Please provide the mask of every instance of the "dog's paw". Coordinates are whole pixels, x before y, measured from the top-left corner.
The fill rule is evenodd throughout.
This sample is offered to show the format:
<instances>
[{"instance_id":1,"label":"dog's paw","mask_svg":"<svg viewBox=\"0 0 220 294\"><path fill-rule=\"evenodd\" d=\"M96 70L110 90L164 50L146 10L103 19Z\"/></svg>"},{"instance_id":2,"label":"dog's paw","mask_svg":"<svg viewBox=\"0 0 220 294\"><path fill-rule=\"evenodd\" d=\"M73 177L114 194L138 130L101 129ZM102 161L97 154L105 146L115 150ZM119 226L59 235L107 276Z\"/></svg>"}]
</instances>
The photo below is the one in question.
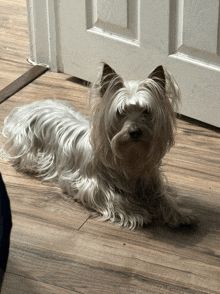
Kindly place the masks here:
<instances>
[{"instance_id":1,"label":"dog's paw","mask_svg":"<svg viewBox=\"0 0 220 294\"><path fill-rule=\"evenodd\" d=\"M123 227L125 227L129 229L134 230L142 227L151 223L152 221L152 220L151 216L147 213L143 214L133 214L123 215L125 216L120 215L120 216L117 220L113 220L111 219L113 222L116 221L118 222L118 226Z\"/></svg>"},{"instance_id":2,"label":"dog's paw","mask_svg":"<svg viewBox=\"0 0 220 294\"><path fill-rule=\"evenodd\" d=\"M166 220L165 218L165 222L172 228L185 227L194 227L197 223L197 218L193 212L192 210L186 209L180 209L177 211L172 211L172 212Z\"/></svg>"}]
</instances>

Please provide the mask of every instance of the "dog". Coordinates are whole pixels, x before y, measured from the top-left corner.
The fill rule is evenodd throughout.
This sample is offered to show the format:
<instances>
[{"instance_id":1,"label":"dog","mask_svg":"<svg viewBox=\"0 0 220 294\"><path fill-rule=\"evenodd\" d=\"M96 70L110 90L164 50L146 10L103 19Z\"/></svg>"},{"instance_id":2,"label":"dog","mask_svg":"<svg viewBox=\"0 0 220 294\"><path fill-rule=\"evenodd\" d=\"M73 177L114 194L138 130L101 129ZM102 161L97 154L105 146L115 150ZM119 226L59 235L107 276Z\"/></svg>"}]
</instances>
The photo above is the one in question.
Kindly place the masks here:
<instances>
[{"instance_id":1,"label":"dog","mask_svg":"<svg viewBox=\"0 0 220 294\"><path fill-rule=\"evenodd\" d=\"M44 180L56 182L64 192L70 195L88 209L100 215L102 220L110 220L121 226L133 229L146 225L157 219L161 222L171 227L188 226L194 222L195 218L191 210L183 207L179 204L179 198L174 195L171 188L167 185L166 180L161 170L162 159L173 145L176 126L175 112L180 101L179 89L173 77L163 66L158 66L144 81L124 81L108 64L104 63L99 83L92 86L89 93L91 106L90 116L83 115L66 102L55 100L49 100L37 101L30 104L13 109L5 120L2 135L6 138L2 153L5 159L10 161L19 170L33 174Z\"/></svg>"}]
</instances>

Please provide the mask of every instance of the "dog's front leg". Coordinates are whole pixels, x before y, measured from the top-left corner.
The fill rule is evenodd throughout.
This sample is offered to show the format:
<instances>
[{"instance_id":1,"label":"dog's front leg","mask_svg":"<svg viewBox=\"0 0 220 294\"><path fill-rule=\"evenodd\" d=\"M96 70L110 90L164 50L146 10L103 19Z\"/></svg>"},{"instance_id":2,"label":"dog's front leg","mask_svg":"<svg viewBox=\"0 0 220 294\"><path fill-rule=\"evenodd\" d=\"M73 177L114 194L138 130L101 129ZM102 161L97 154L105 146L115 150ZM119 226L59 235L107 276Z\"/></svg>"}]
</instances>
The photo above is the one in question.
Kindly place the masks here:
<instances>
[{"instance_id":1,"label":"dog's front leg","mask_svg":"<svg viewBox=\"0 0 220 294\"><path fill-rule=\"evenodd\" d=\"M190 226L196 223L196 216L194 215L192 210L188 208L180 207L178 199L173 196L171 192L166 191L162 197L161 195L160 202L160 212L162 216L164 222L173 228L183 226Z\"/></svg>"}]
</instances>

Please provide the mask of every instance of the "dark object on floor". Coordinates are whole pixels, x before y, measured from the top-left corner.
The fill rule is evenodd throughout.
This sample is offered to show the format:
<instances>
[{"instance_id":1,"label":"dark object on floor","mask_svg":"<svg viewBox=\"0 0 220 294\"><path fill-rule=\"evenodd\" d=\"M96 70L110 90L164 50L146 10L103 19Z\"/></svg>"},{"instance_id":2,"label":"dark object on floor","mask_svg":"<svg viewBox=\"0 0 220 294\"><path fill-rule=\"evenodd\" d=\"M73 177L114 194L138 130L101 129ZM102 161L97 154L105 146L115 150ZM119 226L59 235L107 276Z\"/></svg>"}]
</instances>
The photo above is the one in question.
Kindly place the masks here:
<instances>
[{"instance_id":1,"label":"dark object on floor","mask_svg":"<svg viewBox=\"0 0 220 294\"><path fill-rule=\"evenodd\" d=\"M10 240L10 234L12 226L12 219L11 215L10 202L5 186L4 182L3 182L1 174L0 175L0 290L2 285L3 279L7 264L9 250Z\"/></svg>"}]
</instances>

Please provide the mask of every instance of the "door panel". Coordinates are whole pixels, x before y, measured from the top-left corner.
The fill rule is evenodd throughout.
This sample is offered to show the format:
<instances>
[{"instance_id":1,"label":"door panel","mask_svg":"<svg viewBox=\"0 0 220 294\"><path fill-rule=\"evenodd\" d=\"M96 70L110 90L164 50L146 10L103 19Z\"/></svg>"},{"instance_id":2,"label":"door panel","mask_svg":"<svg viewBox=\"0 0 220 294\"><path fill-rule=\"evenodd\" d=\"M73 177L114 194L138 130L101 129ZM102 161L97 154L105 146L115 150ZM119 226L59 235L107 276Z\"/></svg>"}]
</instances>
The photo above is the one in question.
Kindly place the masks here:
<instances>
[{"instance_id":1,"label":"door panel","mask_svg":"<svg viewBox=\"0 0 220 294\"><path fill-rule=\"evenodd\" d=\"M215 0L207 5L207 1L203 0L179 1L172 0L171 3L170 17L171 21L170 26L171 33L170 38L170 54L180 53L187 55L187 57L200 61L209 65L215 65L219 66L220 59L219 58L219 1Z\"/></svg>"},{"instance_id":2,"label":"door panel","mask_svg":"<svg viewBox=\"0 0 220 294\"><path fill-rule=\"evenodd\" d=\"M48 63L52 69L64 72L89 81L93 81L101 62L106 61L125 79L145 79L151 70L160 64L166 66L176 79L180 87L182 95L182 105L179 110L183 114L220 127L220 55L219 0L208 1L204 0L113 0L87 0L83 1L71 0L58 0L52 1L46 0L47 13L49 21L45 24L39 23L40 11L35 12L45 0L38 0L38 6L34 0L26 0L33 6L34 16L29 15L29 21L36 30L40 27L42 33L41 48L48 48ZM40 34L36 34L39 40L35 38L36 46L32 46L32 53L40 40ZM45 40L45 32L49 32L47 44ZM39 52L37 63L39 63L41 54ZM45 54L41 53L45 63ZM55 30L50 24L55 23Z\"/></svg>"},{"instance_id":3,"label":"door panel","mask_svg":"<svg viewBox=\"0 0 220 294\"><path fill-rule=\"evenodd\" d=\"M137 0L115 0L111 1L107 0L96 0L98 1L90 0L86 0L86 10L87 32L93 32L111 38L118 38L125 41L129 41L138 44L138 18L139 20L138 9L139 5Z\"/></svg>"}]
</instances>

